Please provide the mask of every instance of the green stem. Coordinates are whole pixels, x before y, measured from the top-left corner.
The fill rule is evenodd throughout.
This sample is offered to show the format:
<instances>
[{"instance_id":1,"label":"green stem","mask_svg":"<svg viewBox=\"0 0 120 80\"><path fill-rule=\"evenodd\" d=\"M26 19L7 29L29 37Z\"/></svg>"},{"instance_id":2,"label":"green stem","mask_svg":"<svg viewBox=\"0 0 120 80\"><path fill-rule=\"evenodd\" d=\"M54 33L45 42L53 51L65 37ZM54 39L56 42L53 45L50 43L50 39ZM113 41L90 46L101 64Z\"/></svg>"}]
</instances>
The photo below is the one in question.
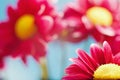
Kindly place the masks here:
<instances>
[{"instance_id":1,"label":"green stem","mask_svg":"<svg viewBox=\"0 0 120 80\"><path fill-rule=\"evenodd\" d=\"M40 58L40 64L42 71L42 79L40 80L48 80L48 75L47 62L46 57L42 58Z\"/></svg>"}]
</instances>

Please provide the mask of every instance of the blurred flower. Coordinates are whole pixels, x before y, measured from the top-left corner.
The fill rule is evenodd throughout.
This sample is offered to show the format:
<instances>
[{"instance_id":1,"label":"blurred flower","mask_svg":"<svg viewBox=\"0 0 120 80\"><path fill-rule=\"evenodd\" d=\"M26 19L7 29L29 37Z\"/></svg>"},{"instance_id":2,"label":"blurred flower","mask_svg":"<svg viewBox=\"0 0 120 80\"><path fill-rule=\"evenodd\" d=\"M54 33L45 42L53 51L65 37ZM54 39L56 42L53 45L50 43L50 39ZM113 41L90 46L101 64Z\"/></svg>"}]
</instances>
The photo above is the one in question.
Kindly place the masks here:
<instances>
[{"instance_id":1,"label":"blurred flower","mask_svg":"<svg viewBox=\"0 0 120 80\"><path fill-rule=\"evenodd\" d=\"M40 57L44 57L46 54L47 42L48 42L53 39L53 37L57 32L57 15L55 11L54 12L54 7L47 2L47 0L19 0L17 6L17 8L12 8L10 5L8 8L8 17L9 17L8 21L0 23L0 38L1 36L0 43L0 56L2 60L3 56L10 55L14 56L12 57L20 56L25 63L26 61L26 56L28 55L32 55L37 61Z\"/></svg>"},{"instance_id":2,"label":"blurred flower","mask_svg":"<svg viewBox=\"0 0 120 80\"><path fill-rule=\"evenodd\" d=\"M119 0L110 1L112 0L96 0L98 1L94 0L77 0L77 2L76 3L72 3L68 4L68 5L64 13L64 19L67 19L69 22L67 26L69 28L74 28L73 31L67 31L65 32L70 32L72 33L67 35L72 35L77 32L78 33L77 35L79 34L79 38L78 36L77 39L77 40L79 39L80 40L85 38L90 34L98 41L102 40L104 36L105 35L110 36L114 36L116 33L114 29L115 28L119 26L119 23L120 19L118 19L120 14L119 13L120 9L120 5L118 1ZM76 38L72 37L70 38L72 39L76 39ZM76 30L76 27L80 29L78 30ZM70 36L65 36L68 37Z\"/></svg>"},{"instance_id":3,"label":"blurred flower","mask_svg":"<svg viewBox=\"0 0 120 80\"><path fill-rule=\"evenodd\" d=\"M101 80L106 79L120 79L120 64L119 60L120 58L120 54L118 54L114 56L113 57L111 49L108 43L106 42L103 43L103 48L101 48L97 45L95 44L91 45L90 52L91 50L91 56L90 56L85 52L84 51L79 49L77 50L78 58L74 58L70 59L73 63L74 61L74 64L70 65L65 71L67 75L63 77L63 80L76 80L85 79L83 80L90 79L99 79L97 80L103 79Z\"/></svg>"}]
</instances>

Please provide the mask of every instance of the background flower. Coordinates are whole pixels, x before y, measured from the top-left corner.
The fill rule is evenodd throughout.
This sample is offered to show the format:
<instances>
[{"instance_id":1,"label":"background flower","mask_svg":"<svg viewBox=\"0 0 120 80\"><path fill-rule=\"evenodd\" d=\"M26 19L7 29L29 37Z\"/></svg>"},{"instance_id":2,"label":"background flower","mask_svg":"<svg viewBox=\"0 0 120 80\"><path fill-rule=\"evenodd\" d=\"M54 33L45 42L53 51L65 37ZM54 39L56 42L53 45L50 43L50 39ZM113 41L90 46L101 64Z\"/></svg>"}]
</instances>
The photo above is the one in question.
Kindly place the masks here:
<instances>
[{"instance_id":1,"label":"background flower","mask_svg":"<svg viewBox=\"0 0 120 80\"><path fill-rule=\"evenodd\" d=\"M74 27L71 28L75 28L75 30L77 26L80 30L79 29L79 34L80 36L76 39L79 39L79 41L82 39L86 38L88 35L92 35L96 41L101 42L102 39L104 42L104 36L114 36L116 33L116 29L114 28L119 27L119 21L118 17L119 13L119 4L118 0L113 1L107 0L106 1L102 0L97 1L93 0L86 0L82 1L76 0L76 2L70 3L68 4L66 9L65 10L64 15L64 19L68 19L66 20L69 21L68 26L67 24L68 28L70 25ZM72 33L74 34L73 31ZM75 25L76 24L78 25ZM72 37L71 38L72 40Z\"/></svg>"}]
</instances>

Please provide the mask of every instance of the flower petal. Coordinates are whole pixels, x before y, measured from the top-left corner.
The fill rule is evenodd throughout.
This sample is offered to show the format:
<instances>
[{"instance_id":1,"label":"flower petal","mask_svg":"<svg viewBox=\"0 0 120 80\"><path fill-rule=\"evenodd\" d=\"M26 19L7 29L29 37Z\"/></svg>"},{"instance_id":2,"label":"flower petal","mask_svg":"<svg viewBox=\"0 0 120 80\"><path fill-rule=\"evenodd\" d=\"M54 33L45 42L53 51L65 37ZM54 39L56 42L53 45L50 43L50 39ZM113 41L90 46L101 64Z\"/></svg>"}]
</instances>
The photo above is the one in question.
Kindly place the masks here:
<instances>
[{"instance_id":1,"label":"flower petal","mask_svg":"<svg viewBox=\"0 0 120 80\"><path fill-rule=\"evenodd\" d=\"M81 74L69 75L62 78L62 80L82 80L80 79L84 80L88 80L93 78L86 75L81 73Z\"/></svg>"},{"instance_id":2,"label":"flower petal","mask_svg":"<svg viewBox=\"0 0 120 80\"><path fill-rule=\"evenodd\" d=\"M89 74L92 75L94 73L87 67L86 66L83 62L76 58L71 58L70 61L74 62L75 65L79 66L80 69L84 71L84 72Z\"/></svg>"},{"instance_id":3,"label":"flower petal","mask_svg":"<svg viewBox=\"0 0 120 80\"><path fill-rule=\"evenodd\" d=\"M120 64L120 52L118 53L114 56L114 63L118 64L119 66Z\"/></svg>"},{"instance_id":4,"label":"flower petal","mask_svg":"<svg viewBox=\"0 0 120 80\"><path fill-rule=\"evenodd\" d=\"M104 64L105 64L105 57L102 50L98 45L94 44L93 43L90 47L91 54L93 59L95 59L95 60L99 65Z\"/></svg>"},{"instance_id":5,"label":"flower petal","mask_svg":"<svg viewBox=\"0 0 120 80\"><path fill-rule=\"evenodd\" d=\"M103 3L100 5L108 9L113 12L117 12L119 5L119 0L103 0Z\"/></svg>"},{"instance_id":6,"label":"flower petal","mask_svg":"<svg viewBox=\"0 0 120 80\"><path fill-rule=\"evenodd\" d=\"M89 56L88 57L87 53L82 50L78 49L77 52L77 54L81 61L83 61L84 64L93 71L95 70L98 65L97 64L95 60Z\"/></svg>"},{"instance_id":7,"label":"flower petal","mask_svg":"<svg viewBox=\"0 0 120 80\"><path fill-rule=\"evenodd\" d=\"M46 56L47 50L46 52L47 48L47 43L43 40L38 37L36 37L33 41L32 51L31 49L32 53L31 54L38 62L39 60L39 58L44 57Z\"/></svg>"},{"instance_id":8,"label":"flower petal","mask_svg":"<svg viewBox=\"0 0 120 80\"><path fill-rule=\"evenodd\" d=\"M70 65L68 68L66 68L65 72L67 72L65 73L71 75L78 74L82 73L89 76L90 77L93 75L91 74L86 71L81 67L81 68L77 65L75 64Z\"/></svg>"},{"instance_id":9,"label":"flower petal","mask_svg":"<svg viewBox=\"0 0 120 80\"><path fill-rule=\"evenodd\" d=\"M111 48L109 44L105 41L104 40L103 46L104 54L106 62L106 63L110 63L113 62L113 57Z\"/></svg>"},{"instance_id":10,"label":"flower petal","mask_svg":"<svg viewBox=\"0 0 120 80\"><path fill-rule=\"evenodd\" d=\"M49 16L40 16L42 17L38 16L35 18L37 19L36 23L38 28L38 31L42 34L48 34L52 28L53 26L53 18Z\"/></svg>"},{"instance_id":11,"label":"flower petal","mask_svg":"<svg viewBox=\"0 0 120 80\"><path fill-rule=\"evenodd\" d=\"M106 28L101 26L96 26L96 29L101 33L108 36L115 36L115 30L114 32L113 28L109 27Z\"/></svg>"}]
</instances>

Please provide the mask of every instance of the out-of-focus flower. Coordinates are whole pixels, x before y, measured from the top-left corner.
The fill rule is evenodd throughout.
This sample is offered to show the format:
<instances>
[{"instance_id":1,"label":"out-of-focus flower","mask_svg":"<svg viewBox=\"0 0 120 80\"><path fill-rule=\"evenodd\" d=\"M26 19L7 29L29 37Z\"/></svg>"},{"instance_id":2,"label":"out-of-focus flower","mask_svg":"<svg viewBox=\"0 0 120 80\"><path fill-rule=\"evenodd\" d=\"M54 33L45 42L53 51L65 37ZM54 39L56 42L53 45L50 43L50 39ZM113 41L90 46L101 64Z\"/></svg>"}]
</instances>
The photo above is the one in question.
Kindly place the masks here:
<instances>
[{"instance_id":1,"label":"out-of-focus flower","mask_svg":"<svg viewBox=\"0 0 120 80\"><path fill-rule=\"evenodd\" d=\"M114 36L116 33L114 29L115 28L119 26L119 21L120 21L119 17L120 5L118 1L119 0L110 1L112 0L96 0L98 1L94 0L77 0L76 3L74 3L68 4L68 6L66 10L65 11L64 15L64 19L71 20L73 20L68 23L69 25L66 27L71 28L70 26L72 26L72 28L76 29L77 26L80 30L79 30L79 36L80 34L79 38L78 36L79 40L83 39L89 35L87 34L91 34L97 41L101 41L99 40L103 39L104 35L110 36ZM78 31L75 30L74 32L72 30L71 33L73 33L78 32ZM65 31L68 32L70 31Z\"/></svg>"},{"instance_id":2,"label":"out-of-focus flower","mask_svg":"<svg viewBox=\"0 0 120 80\"><path fill-rule=\"evenodd\" d=\"M0 59L2 59L2 57L8 55L12 55L13 57L20 56L25 63L26 61L26 56L28 55L32 55L37 61L40 57L44 57L46 54L47 42L48 42L53 39L53 37L58 31L57 32L58 27L56 26L57 24L57 15L55 11L54 12L54 7L46 0L19 0L17 6L17 8L8 7L8 17L9 17L8 21L0 23L0 38L1 36L0 43Z\"/></svg>"},{"instance_id":3,"label":"out-of-focus flower","mask_svg":"<svg viewBox=\"0 0 120 80\"><path fill-rule=\"evenodd\" d=\"M79 49L77 50L78 58L71 58L70 60L75 63L71 65L67 68L66 69L65 71L67 75L63 77L63 80L87 80L87 79L91 80L96 79L98 80L103 79L101 80L106 79L120 79L120 64L119 60L120 58L120 54L118 54L114 56L113 57L111 49L108 43L106 42L103 43L103 48L102 48L95 44L91 45L90 52L91 50L91 56L90 56L85 52L84 51Z\"/></svg>"}]
</instances>

